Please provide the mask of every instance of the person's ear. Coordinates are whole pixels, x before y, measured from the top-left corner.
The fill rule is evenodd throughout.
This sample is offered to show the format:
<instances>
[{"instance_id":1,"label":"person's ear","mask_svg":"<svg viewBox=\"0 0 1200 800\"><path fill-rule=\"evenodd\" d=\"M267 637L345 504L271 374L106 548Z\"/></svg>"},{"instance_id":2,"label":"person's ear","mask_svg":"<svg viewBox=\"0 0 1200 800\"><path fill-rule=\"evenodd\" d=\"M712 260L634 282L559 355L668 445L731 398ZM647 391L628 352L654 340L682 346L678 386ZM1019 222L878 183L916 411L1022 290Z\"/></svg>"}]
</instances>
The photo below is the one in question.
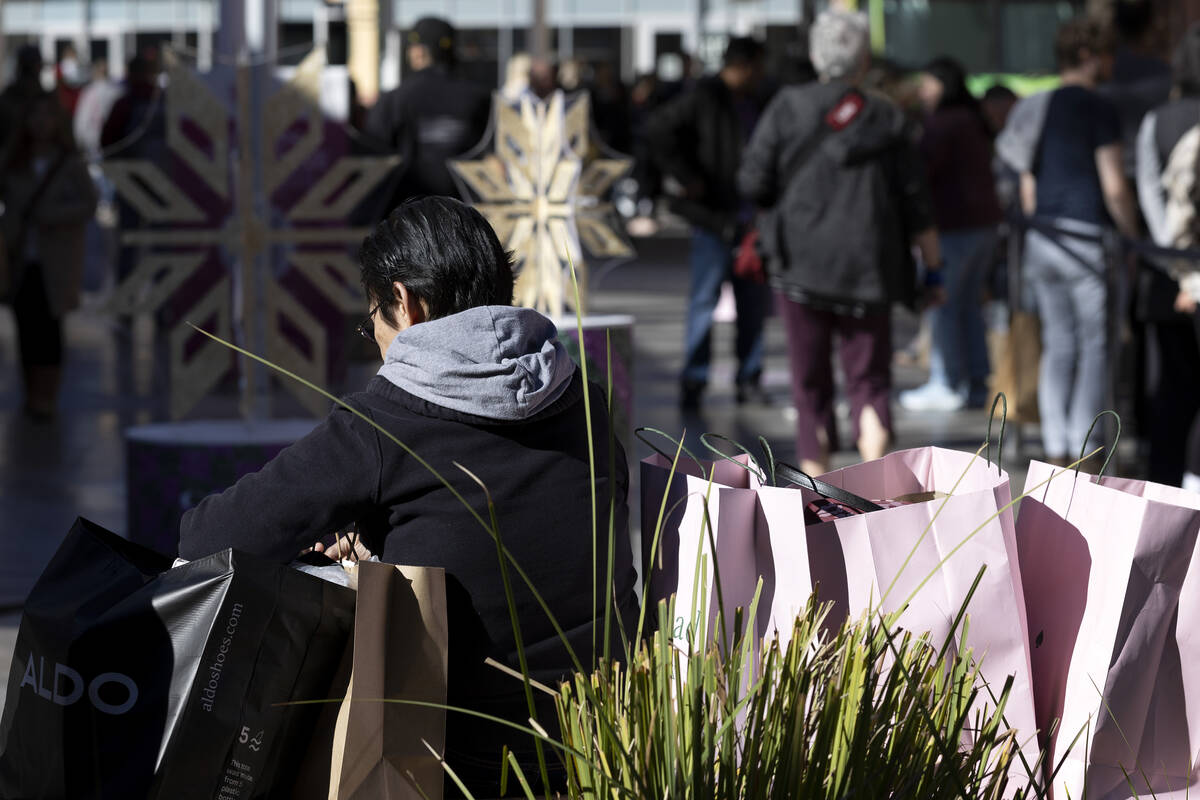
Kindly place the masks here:
<instances>
[{"instance_id":1,"label":"person's ear","mask_svg":"<svg viewBox=\"0 0 1200 800\"><path fill-rule=\"evenodd\" d=\"M425 321L426 317L425 309L418 297L399 281L394 281L393 286L394 295L397 302L402 322L409 326Z\"/></svg>"}]
</instances>

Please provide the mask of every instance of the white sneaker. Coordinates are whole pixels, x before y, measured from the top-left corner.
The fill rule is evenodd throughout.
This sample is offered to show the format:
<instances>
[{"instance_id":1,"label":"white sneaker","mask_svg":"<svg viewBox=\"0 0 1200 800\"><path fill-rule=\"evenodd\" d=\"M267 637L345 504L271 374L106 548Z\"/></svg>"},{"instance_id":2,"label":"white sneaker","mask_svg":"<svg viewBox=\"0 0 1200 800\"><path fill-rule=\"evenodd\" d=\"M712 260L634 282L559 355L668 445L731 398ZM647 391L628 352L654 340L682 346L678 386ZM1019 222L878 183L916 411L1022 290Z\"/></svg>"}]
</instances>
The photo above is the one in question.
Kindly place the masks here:
<instances>
[{"instance_id":1,"label":"white sneaker","mask_svg":"<svg viewBox=\"0 0 1200 800\"><path fill-rule=\"evenodd\" d=\"M899 405L907 411L919 412L926 411L951 412L962 409L965 405L965 398L958 392L942 384L934 383L928 383L916 389L901 392L899 396Z\"/></svg>"}]
</instances>

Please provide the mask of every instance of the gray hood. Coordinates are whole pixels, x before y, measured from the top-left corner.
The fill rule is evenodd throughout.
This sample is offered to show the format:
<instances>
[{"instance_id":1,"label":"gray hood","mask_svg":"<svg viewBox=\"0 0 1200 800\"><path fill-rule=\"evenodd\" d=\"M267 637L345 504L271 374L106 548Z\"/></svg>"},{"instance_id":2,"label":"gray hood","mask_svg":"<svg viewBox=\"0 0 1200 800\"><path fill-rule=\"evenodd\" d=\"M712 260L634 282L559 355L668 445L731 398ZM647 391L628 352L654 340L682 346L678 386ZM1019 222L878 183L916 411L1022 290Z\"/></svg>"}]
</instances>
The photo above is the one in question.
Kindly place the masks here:
<instances>
[{"instance_id":1,"label":"gray hood","mask_svg":"<svg viewBox=\"0 0 1200 800\"><path fill-rule=\"evenodd\" d=\"M509 306L488 306L469 309L454 315L421 323L400 332L387 350L379 375L404 391L439 406L485 418L504 421L521 421L533 416L558 399L568 387L576 367L560 341L554 323L534 310Z\"/></svg>"}]
</instances>

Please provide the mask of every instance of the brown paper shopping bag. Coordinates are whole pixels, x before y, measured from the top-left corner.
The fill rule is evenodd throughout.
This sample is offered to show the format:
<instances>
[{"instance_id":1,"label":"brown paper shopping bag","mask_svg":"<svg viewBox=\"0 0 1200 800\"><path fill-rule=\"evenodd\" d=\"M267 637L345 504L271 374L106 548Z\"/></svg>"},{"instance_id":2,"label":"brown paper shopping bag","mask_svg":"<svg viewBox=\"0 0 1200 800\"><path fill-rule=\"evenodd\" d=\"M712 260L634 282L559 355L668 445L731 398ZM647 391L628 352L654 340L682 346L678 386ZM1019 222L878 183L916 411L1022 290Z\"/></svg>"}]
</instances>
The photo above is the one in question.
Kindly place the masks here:
<instances>
[{"instance_id":1,"label":"brown paper shopping bag","mask_svg":"<svg viewBox=\"0 0 1200 800\"><path fill-rule=\"evenodd\" d=\"M445 705L447 697L447 616L444 569L402 566L373 562L357 564L358 595L353 639L345 655L335 692L344 692L344 701L328 708L318 728L294 795L297 800L416 800L423 797L439 800L443 794L444 771L426 743L440 755L445 751L446 710L384 700L403 700Z\"/></svg>"},{"instance_id":2,"label":"brown paper shopping bag","mask_svg":"<svg viewBox=\"0 0 1200 800\"><path fill-rule=\"evenodd\" d=\"M1039 368L1042 348L1040 321L1036 314L1017 310L1012 313L1007 333L992 376L992 394L1005 394L1013 402L1007 418L1012 422L1033 424L1039 422L1038 394Z\"/></svg>"}]
</instances>

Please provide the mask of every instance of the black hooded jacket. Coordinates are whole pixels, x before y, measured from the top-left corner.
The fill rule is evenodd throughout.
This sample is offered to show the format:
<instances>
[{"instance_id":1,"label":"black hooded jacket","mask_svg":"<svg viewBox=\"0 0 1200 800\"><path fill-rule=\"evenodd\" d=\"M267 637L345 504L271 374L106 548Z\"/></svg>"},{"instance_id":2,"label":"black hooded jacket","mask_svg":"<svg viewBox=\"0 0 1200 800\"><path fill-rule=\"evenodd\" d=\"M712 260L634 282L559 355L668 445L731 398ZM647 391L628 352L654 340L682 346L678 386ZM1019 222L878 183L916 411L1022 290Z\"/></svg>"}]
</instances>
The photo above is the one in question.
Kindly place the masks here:
<instances>
[{"instance_id":1,"label":"black hooded jacket","mask_svg":"<svg viewBox=\"0 0 1200 800\"><path fill-rule=\"evenodd\" d=\"M392 206L409 198L423 196L458 196L446 161L469 151L479 144L487 130L491 108L490 95L484 88L457 76L447 66L435 65L406 76L399 87L382 95L370 112L366 124L366 135L389 151L401 155L400 183L394 194Z\"/></svg>"}]
</instances>

